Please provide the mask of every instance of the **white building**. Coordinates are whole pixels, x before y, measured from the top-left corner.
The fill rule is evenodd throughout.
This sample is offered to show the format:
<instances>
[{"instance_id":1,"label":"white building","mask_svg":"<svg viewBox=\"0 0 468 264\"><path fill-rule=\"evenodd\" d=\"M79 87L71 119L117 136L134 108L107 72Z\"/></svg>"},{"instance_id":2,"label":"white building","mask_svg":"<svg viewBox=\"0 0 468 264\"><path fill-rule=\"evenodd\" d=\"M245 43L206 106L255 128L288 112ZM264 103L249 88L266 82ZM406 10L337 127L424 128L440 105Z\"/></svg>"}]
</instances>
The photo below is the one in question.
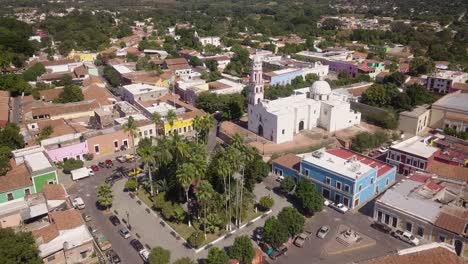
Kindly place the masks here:
<instances>
[{"instance_id":1,"label":"white building","mask_svg":"<svg viewBox=\"0 0 468 264\"><path fill-rule=\"evenodd\" d=\"M200 37L196 31L195 30L194 37L203 45L201 46L205 46L209 44L210 44L217 47L220 46L221 46L221 38L216 36Z\"/></svg>"},{"instance_id":2,"label":"white building","mask_svg":"<svg viewBox=\"0 0 468 264\"><path fill-rule=\"evenodd\" d=\"M122 91L123 91L122 96L124 100L129 102L133 104L137 101L153 99L157 99L168 92L168 88L153 85L145 84L131 84L129 85L124 85Z\"/></svg>"},{"instance_id":3,"label":"white building","mask_svg":"<svg viewBox=\"0 0 468 264\"><path fill-rule=\"evenodd\" d=\"M275 100L268 100L264 99L264 85L262 77L262 63L260 58L255 57L252 67L252 71L250 77L250 89L248 107L248 129L276 143L283 143L292 140L295 134L303 130L307 130L316 127L322 127L328 131L332 132L360 124L361 114L350 109L350 105L343 96L332 93L330 86L326 81L317 81L309 88L297 89L294 94L288 97Z\"/></svg>"},{"instance_id":4,"label":"white building","mask_svg":"<svg viewBox=\"0 0 468 264\"><path fill-rule=\"evenodd\" d=\"M435 74L431 76L428 76L427 81L427 89L433 92L442 93L448 93L453 91L454 85L455 83L459 83L464 84L468 79L468 73L459 71L440 70L435 72Z\"/></svg>"}]
</instances>

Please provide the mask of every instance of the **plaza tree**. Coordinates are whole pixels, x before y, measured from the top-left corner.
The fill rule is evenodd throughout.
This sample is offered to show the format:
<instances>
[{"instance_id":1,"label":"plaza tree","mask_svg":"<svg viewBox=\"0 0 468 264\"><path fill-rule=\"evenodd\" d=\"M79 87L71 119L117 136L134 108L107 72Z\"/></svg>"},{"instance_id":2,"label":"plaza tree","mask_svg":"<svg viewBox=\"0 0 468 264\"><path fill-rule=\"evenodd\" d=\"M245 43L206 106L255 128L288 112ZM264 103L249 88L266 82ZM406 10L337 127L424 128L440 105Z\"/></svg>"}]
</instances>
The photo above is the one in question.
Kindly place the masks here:
<instances>
[{"instance_id":1,"label":"plaza tree","mask_svg":"<svg viewBox=\"0 0 468 264\"><path fill-rule=\"evenodd\" d=\"M169 264L170 262L171 255L170 251L161 247L156 247L152 249L149 256L149 264Z\"/></svg>"},{"instance_id":2,"label":"plaza tree","mask_svg":"<svg viewBox=\"0 0 468 264\"><path fill-rule=\"evenodd\" d=\"M97 202L103 207L107 209L111 207L113 202L113 196L112 189L110 185L106 183L102 183L104 184L99 185L97 189Z\"/></svg>"},{"instance_id":3,"label":"plaza tree","mask_svg":"<svg viewBox=\"0 0 468 264\"><path fill-rule=\"evenodd\" d=\"M306 213L318 212L322 210L324 198L316 189L314 185L308 180L300 180L297 185L295 196L298 201L300 205L302 210Z\"/></svg>"},{"instance_id":4,"label":"plaza tree","mask_svg":"<svg viewBox=\"0 0 468 264\"><path fill-rule=\"evenodd\" d=\"M279 247L281 244L285 243L288 239L288 231L286 227L275 217L271 217L266 220L264 224L262 233L264 238L266 242L275 248Z\"/></svg>"},{"instance_id":5,"label":"plaza tree","mask_svg":"<svg viewBox=\"0 0 468 264\"><path fill-rule=\"evenodd\" d=\"M234 244L230 247L228 251L228 255L233 259L237 259L240 263L241 264L250 264L255 256L255 252L254 248L250 239L247 235L243 235L235 238Z\"/></svg>"},{"instance_id":6,"label":"plaza tree","mask_svg":"<svg viewBox=\"0 0 468 264\"><path fill-rule=\"evenodd\" d=\"M305 220L303 216L296 209L292 207L284 207L279 213L277 217L278 221L287 229L290 237L293 237L303 231Z\"/></svg>"},{"instance_id":7,"label":"plaza tree","mask_svg":"<svg viewBox=\"0 0 468 264\"><path fill-rule=\"evenodd\" d=\"M135 138L137 138L139 135L138 131L139 132L137 123L133 117L131 115L123 126L123 131L129 134L132 140L133 151L134 155L136 155L136 151ZM134 162L135 170L137 166L136 158Z\"/></svg>"},{"instance_id":8,"label":"plaza tree","mask_svg":"<svg viewBox=\"0 0 468 264\"><path fill-rule=\"evenodd\" d=\"M209 249L208 255L206 260L206 264L229 264L229 257L224 250L220 249L216 247L213 247Z\"/></svg>"}]
</instances>

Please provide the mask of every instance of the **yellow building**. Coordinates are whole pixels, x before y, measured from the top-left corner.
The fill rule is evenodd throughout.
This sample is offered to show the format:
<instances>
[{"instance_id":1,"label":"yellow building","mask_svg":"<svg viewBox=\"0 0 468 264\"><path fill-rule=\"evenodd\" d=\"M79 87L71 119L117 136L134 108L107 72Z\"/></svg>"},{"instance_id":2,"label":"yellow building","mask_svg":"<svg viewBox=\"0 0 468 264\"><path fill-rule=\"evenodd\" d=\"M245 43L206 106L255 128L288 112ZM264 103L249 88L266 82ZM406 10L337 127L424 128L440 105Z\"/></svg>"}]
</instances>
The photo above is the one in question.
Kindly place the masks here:
<instances>
[{"instance_id":1,"label":"yellow building","mask_svg":"<svg viewBox=\"0 0 468 264\"><path fill-rule=\"evenodd\" d=\"M96 59L97 53L79 52L75 52L77 51L73 50L69 53L68 58L71 59L76 59L83 62L92 62Z\"/></svg>"}]
</instances>

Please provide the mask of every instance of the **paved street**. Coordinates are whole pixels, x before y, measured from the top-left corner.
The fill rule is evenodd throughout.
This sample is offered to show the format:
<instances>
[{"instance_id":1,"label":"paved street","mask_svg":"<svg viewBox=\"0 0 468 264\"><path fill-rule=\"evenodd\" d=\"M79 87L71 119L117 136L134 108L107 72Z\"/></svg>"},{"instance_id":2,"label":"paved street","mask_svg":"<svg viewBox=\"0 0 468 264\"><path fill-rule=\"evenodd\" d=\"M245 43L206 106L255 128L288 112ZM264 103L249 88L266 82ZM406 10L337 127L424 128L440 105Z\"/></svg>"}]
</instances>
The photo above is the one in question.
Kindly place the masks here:
<instances>
[{"instance_id":1,"label":"paved street","mask_svg":"<svg viewBox=\"0 0 468 264\"><path fill-rule=\"evenodd\" d=\"M92 216L92 219L90 223L94 226L108 238L111 243L113 248L121 258L123 264L143 263L143 262L139 255L129 244L129 240L121 237L118 232L118 228L111 224L108 218L111 212L107 212L99 210L95 207L96 201L96 189L104 180L108 176L114 171L117 167L123 165L115 161L114 162L114 168L110 169L106 169L100 168L100 171L93 177L89 177L81 180L74 183L71 188L68 188L68 193L72 196L78 196L82 197L87 207L82 211ZM124 166L132 166L132 163L125 163Z\"/></svg>"}]
</instances>

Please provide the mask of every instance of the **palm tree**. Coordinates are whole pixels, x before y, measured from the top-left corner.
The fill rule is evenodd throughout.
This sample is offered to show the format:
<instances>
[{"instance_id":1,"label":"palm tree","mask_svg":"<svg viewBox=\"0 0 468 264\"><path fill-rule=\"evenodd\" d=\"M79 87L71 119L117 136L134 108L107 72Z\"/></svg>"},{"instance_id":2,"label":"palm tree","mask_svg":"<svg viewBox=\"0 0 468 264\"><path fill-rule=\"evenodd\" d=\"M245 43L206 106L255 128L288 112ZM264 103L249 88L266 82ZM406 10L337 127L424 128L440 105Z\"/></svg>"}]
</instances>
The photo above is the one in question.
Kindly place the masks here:
<instances>
[{"instance_id":1,"label":"palm tree","mask_svg":"<svg viewBox=\"0 0 468 264\"><path fill-rule=\"evenodd\" d=\"M159 132L158 134L159 131L158 126L161 124L162 120L161 116L158 112L154 112L151 116L151 119L154 124L155 124L156 129L156 133L158 136Z\"/></svg>"},{"instance_id":2,"label":"palm tree","mask_svg":"<svg viewBox=\"0 0 468 264\"><path fill-rule=\"evenodd\" d=\"M107 209L109 209L112 205L113 199L112 188L106 183L102 183L97 189L97 200L99 204Z\"/></svg>"},{"instance_id":3,"label":"palm tree","mask_svg":"<svg viewBox=\"0 0 468 264\"><path fill-rule=\"evenodd\" d=\"M205 221L204 222L204 229L205 239L206 237L206 227L207 213L208 205L213 196L214 191L212 186L209 181L205 180L202 180L199 185L197 189L197 196L199 203L203 206L204 216Z\"/></svg>"},{"instance_id":4,"label":"palm tree","mask_svg":"<svg viewBox=\"0 0 468 264\"><path fill-rule=\"evenodd\" d=\"M174 110L169 110L166 115L166 120L169 124L171 128L169 129L173 129L174 123L177 119L177 115Z\"/></svg>"},{"instance_id":5,"label":"palm tree","mask_svg":"<svg viewBox=\"0 0 468 264\"><path fill-rule=\"evenodd\" d=\"M138 128L137 123L131 115L128 119L127 124L126 122L123 126L123 130L130 135L130 136L132 140L132 144L134 151L133 150L135 157L136 155L136 150L135 141L135 137L138 137ZM135 158L135 170L136 168L136 160Z\"/></svg>"},{"instance_id":6,"label":"palm tree","mask_svg":"<svg viewBox=\"0 0 468 264\"><path fill-rule=\"evenodd\" d=\"M201 116L196 116L193 121L193 127L197 132L198 137L196 137L200 139L205 143L206 143L208 139L209 132L211 128L214 124L214 120L212 116L208 114Z\"/></svg>"},{"instance_id":7,"label":"palm tree","mask_svg":"<svg viewBox=\"0 0 468 264\"><path fill-rule=\"evenodd\" d=\"M181 161L186 159L189 155L190 149L189 151L189 146L185 140L179 135L177 134L172 135L171 146L172 151L175 155L175 158L176 164Z\"/></svg>"},{"instance_id":8,"label":"palm tree","mask_svg":"<svg viewBox=\"0 0 468 264\"><path fill-rule=\"evenodd\" d=\"M186 198L187 206L189 203L189 197L188 195L190 187L194 179L194 175L196 174L196 170L195 166L191 163L184 163L179 167L178 168L176 173L176 177L181 187L184 189ZM188 223L190 227L191 225L190 220L190 216L189 218L189 222Z\"/></svg>"},{"instance_id":9,"label":"palm tree","mask_svg":"<svg viewBox=\"0 0 468 264\"><path fill-rule=\"evenodd\" d=\"M143 147L138 149L138 153L139 155L142 159L148 173L150 181L150 192L153 197L153 180L151 172L151 166L155 164L156 162L154 154L155 154L155 148L152 146L147 145Z\"/></svg>"}]
</instances>

